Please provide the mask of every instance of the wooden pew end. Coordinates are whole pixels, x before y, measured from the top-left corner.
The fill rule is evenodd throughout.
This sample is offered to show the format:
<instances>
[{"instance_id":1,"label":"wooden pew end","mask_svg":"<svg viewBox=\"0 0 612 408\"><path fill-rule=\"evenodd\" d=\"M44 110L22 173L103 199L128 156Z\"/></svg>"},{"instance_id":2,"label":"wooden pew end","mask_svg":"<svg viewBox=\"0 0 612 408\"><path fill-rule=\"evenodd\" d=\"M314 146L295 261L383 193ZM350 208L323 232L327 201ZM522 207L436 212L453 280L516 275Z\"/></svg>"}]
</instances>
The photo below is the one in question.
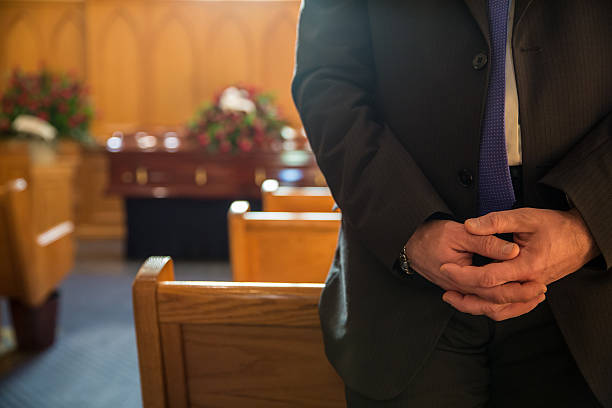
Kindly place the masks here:
<instances>
[{"instance_id":1,"label":"wooden pew end","mask_svg":"<svg viewBox=\"0 0 612 408\"><path fill-rule=\"evenodd\" d=\"M279 186L279 182L277 180L273 179L268 179L263 182L261 186L262 196L266 194L267 193L273 193L278 190Z\"/></svg>"},{"instance_id":2,"label":"wooden pew end","mask_svg":"<svg viewBox=\"0 0 612 408\"><path fill-rule=\"evenodd\" d=\"M237 214L243 214L249 211L250 210L250 206L249 202L240 200L232 202L232 203L229 210L230 215Z\"/></svg>"}]
</instances>

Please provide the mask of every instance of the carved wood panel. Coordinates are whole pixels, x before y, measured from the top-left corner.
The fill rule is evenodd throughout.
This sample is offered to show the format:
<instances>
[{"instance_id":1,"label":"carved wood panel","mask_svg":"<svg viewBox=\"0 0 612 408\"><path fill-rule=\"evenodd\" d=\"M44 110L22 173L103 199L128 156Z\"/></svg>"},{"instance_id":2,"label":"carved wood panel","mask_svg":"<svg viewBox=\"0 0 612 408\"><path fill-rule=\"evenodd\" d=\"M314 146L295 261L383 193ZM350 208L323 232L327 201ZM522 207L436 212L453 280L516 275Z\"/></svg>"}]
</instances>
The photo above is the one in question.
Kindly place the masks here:
<instances>
[{"instance_id":1,"label":"carved wood panel","mask_svg":"<svg viewBox=\"0 0 612 408\"><path fill-rule=\"evenodd\" d=\"M101 145L115 129L130 133L141 129L156 130L185 124L201 103L212 98L217 91L232 83L247 83L276 94L281 110L295 127L301 126L290 95L290 82L293 70L297 19L300 4L298 0L43 0L35 1L0 0L0 93L5 87L10 73L15 66L31 72L44 65L54 70L72 73L89 83L96 116L91 132ZM101 203L100 210L108 220L109 208L119 209L118 202L98 196L91 197L92 203L85 203L91 214L78 213L89 220L97 219L95 203ZM89 166L89 171L105 171L105 166ZM92 173L87 179L100 179L101 175ZM110 217L121 221L121 215Z\"/></svg>"},{"instance_id":2,"label":"carved wood panel","mask_svg":"<svg viewBox=\"0 0 612 408\"><path fill-rule=\"evenodd\" d=\"M299 120L290 96L290 81L293 69L295 37L299 0L276 1L272 0L245 1L227 0L206 1L74 0L54 0L31 2L0 0L0 90L4 88L10 71L18 66L27 71L33 71L44 65L59 71L70 72L84 79L91 85L92 97L97 113L93 128L94 136L102 143L113 130L133 131L140 128L169 127L184 124L203 101L211 99L216 91L231 83L249 83L276 94L282 110L295 126L299 126Z\"/></svg>"},{"instance_id":3,"label":"carved wood panel","mask_svg":"<svg viewBox=\"0 0 612 408\"><path fill-rule=\"evenodd\" d=\"M14 68L19 67L27 72L38 70L43 65L55 70L60 70L72 73L79 77L83 78L85 74L85 36L84 1L45 1L35 2L13 1L0 1L0 92L5 88L10 73Z\"/></svg>"}]
</instances>

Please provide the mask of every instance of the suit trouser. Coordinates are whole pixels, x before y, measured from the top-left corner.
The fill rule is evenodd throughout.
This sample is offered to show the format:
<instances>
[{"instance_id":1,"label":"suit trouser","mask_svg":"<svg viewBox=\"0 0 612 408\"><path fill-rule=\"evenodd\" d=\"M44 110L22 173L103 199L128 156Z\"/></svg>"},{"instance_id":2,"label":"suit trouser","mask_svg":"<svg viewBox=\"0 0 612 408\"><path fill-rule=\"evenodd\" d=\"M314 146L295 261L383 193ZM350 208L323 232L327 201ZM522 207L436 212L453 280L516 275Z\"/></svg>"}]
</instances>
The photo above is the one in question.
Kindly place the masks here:
<instances>
[{"instance_id":1,"label":"suit trouser","mask_svg":"<svg viewBox=\"0 0 612 408\"><path fill-rule=\"evenodd\" d=\"M350 389L346 389L347 406L351 408L358 407L550 407L596 407L600 406L580 372L565 342L546 300L529 314L500 322L495 322L484 316L473 316L456 311L439 340L435 349L422 368L398 397L388 401L377 401L371 400ZM522 205L521 167L511 167L511 175L518 207ZM473 264L482 265L490 261L475 255ZM512 240L511 234L503 234L502 238Z\"/></svg>"},{"instance_id":2,"label":"suit trouser","mask_svg":"<svg viewBox=\"0 0 612 408\"><path fill-rule=\"evenodd\" d=\"M452 317L433 352L403 392L394 399L386 401L374 401L346 388L347 407L502 407L601 407L586 383L568 349L546 301L528 314L501 322L495 322L483 316L474 316L458 312Z\"/></svg>"}]
</instances>

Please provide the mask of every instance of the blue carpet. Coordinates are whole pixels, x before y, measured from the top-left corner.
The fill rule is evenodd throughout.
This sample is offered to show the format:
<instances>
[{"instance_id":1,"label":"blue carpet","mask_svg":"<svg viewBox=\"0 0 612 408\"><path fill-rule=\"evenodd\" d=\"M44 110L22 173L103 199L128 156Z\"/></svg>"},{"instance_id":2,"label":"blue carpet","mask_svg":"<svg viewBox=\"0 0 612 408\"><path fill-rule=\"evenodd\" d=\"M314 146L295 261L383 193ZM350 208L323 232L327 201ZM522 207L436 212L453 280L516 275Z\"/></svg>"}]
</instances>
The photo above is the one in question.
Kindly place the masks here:
<instances>
[{"instance_id":1,"label":"blue carpet","mask_svg":"<svg viewBox=\"0 0 612 408\"><path fill-rule=\"evenodd\" d=\"M60 309L56 342L51 348L26 360L20 359L16 367L0 377L0 408L133 408L142 407L136 344L133 320L131 286L140 262L126 262L120 256L121 242L80 242L80 254L77 258L74 271L61 286ZM189 280L227 280L232 278L228 262L176 262L176 279ZM2 322L7 322L6 307L2 307Z\"/></svg>"},{"instance_id":2,"label":"blue carpet","mask_svg":"<svg viewBox=\"0 0 612 408\"><path fill-rule=\"evenodd\" d=\"M56 343L48 350L37 355L0 380L0 408L69 408L73 407L94 408L133 408L142 406L141 401L138 366L131 300L131 284L134 276L84 275L75 274L66 279L61 289L60 317Z\"/></svg>"}]
</instances>

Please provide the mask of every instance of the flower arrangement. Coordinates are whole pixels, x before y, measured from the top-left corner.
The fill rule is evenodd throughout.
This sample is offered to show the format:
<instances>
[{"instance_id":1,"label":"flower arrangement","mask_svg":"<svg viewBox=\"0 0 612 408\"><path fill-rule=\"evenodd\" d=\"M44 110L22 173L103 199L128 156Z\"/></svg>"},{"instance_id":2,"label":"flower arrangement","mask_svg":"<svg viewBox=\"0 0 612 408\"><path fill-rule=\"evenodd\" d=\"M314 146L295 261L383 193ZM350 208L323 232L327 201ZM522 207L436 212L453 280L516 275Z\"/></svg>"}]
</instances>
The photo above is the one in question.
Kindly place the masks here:
<instances>
[{"instance_id":1,"label":"flower arrangement","mask_svg":"<svg viewBox=\"0 0 612 408\"><path fill-rule=\"evenodd\" d=\"M87 99L88 91L81 82L67 75L54 74L44 68L40 73L27 74L15 69L12 74L7 88L0 101L0 136L9 136L13 133L11 126L18 117L33 116L47 122L57 130L58 137L73 139L85 143L91 142L91 137L88 132L89 126L93 116L93 110Z\"/></svg>"},{"instance_id":2,"label":"flower arrangement","mask_svg":"<svg viewBox=\"0 0 612 408\"><path fill-rule=\"evenodd\" d=\"M200 145L209 151L222 153L235 152L249 152L255 149L264 149L281 140L281 130L287 123L279 114L274 104L274 97L270 94L258 92L254 87L240 86L230 86L217 94L213 103L207 103L198 111L193 119L188 125L190 136L195 137Z\"/></svg>"}]
</instances>

